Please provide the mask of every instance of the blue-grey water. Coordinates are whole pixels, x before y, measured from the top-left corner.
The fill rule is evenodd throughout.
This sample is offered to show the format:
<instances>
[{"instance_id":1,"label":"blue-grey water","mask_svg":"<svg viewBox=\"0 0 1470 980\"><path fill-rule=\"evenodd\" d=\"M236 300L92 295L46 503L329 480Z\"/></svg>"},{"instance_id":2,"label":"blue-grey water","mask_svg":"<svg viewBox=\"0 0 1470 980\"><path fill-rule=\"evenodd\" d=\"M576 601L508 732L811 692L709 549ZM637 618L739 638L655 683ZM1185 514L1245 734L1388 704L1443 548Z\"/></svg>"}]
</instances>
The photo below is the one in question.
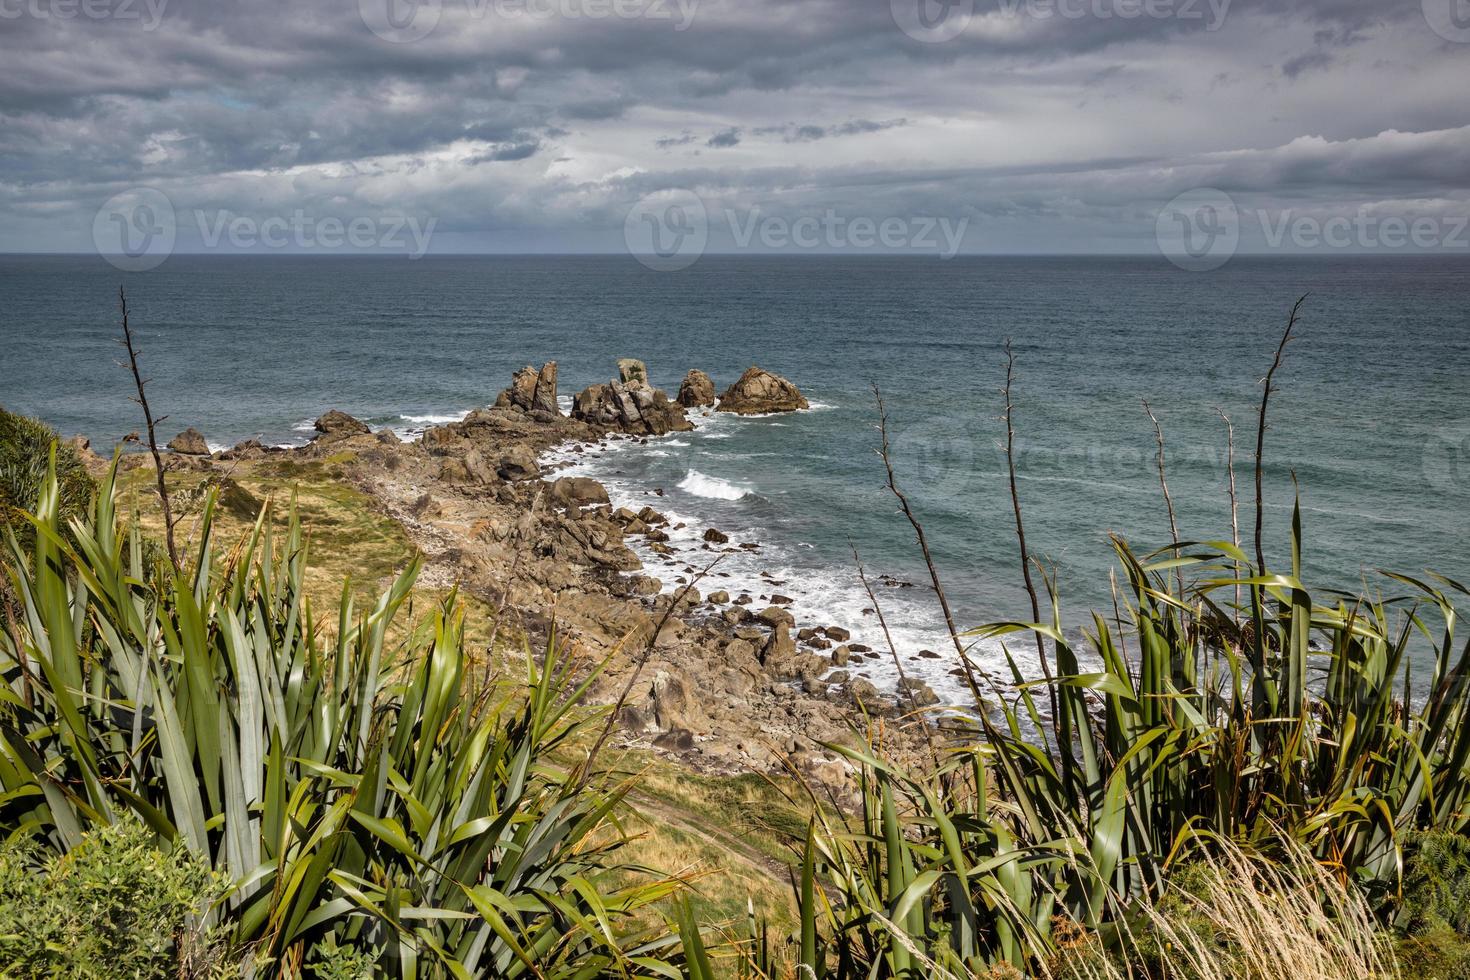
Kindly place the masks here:
<instances>
[{"instance_id":1,"label":"blue-grey water","mask_svg":"<svg viewBox=\"0 0 1470 980\"><path fill-rule=\"evenodd\" d=\"M841 622L878 647L876 626L852 571L851 545L860 549L870 573L922 584L925 575L912 535L883 486L872 384L888 401L894 461L926 529L962 626L1025 615L1001 444L1003 340L1014 338L1019 482L1032 549L1054 563L1071 621L1107 601L1110 531L1147 550L1169 541L1145 397L1164 426L1168 477L1185 539L1229 537L1225 412L1235 421L1242 532L1250 539L1253 435L1260 383L1293 299L1311 293L1271 406L1266 478L1268 550L1284 565L1294 476L1300 485L1309 576L1321 586L1355 588L1376 567L1470 578L1470 261L1439 257L1236 258L1219 271L1189 274L1153 258L880 258L708 256L681 273L655 273L624 257L453 257L421 259L176 256L151 273L124 276L96 258L0 256L0 402L106 447L140 425L117 345L116 288L125 283L156 409L170 415L169 434L192 423L218 446L253 436L271 443L301 443L303 424L333 406L404 433L492 401L517 366L557 359L564 395L612 375L616 357L643 357L655 382L672 391L688 368L704 368L722 389L752 362L791 378L813 401L813 410L785 417L702 419L698 431L611 452L582 465L630 501L662 488L662 508L764 548L721 569L735 586L770 571L812 619ZM945 649L937 608L924 588L879 587L879 599L906 648ZM952 664L930 660L936 682Z\"/></svg>"}]
</instances>

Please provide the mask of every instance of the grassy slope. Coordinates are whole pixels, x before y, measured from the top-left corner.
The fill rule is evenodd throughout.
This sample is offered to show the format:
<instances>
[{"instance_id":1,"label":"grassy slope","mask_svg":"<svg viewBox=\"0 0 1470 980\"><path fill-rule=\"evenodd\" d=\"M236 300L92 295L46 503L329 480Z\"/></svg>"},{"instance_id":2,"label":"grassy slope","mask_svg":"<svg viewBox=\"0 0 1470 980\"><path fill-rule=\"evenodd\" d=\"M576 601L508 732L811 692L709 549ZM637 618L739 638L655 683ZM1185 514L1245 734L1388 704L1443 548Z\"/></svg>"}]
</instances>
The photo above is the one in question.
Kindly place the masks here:
<instances>
[{"instance_id":1,"label":"grassy slope","mask_svg":"<svg viewBox=\"0 0 1470 980\"><path fill-rule=\"evenodd\" d=\"M627 752L618 765L637 777L622 822L634 839L626 851L632 861L662 871L689 872L697 877L693 903L703 922L744 922L749 901L769 920L773 936L785 935L797 926L787 870L796 860L789 841L805 837L805 816L787 799L798 791L787 780L774 783L753 774L731 777L701 776L651 753ZM295 502L311 550L306 582L319 619L335 616L342 582L349 579L358 609L370 604L417 551L399 525L344 479L340 458L318 461L273 461L249 470L242 467L230 477L258 501ZM162 527L151 467L141 467L120 477L125 499L149 534L162 541ZM183 472L169 474L169 484L185 511L176 533L186 537L195 527L203 497L197 492L208 474ZM220 506L215 524L219 550L224 551L249 530L256 516L242 503L237 507ZM466 606L466 627L467 647L484 649L496 611L472 596L461 596ZM415 589L422 603L439 602L446 590L422 586ZM501 646L509 657L521 656L518 637Z\"/></svg>"}]
</instances>

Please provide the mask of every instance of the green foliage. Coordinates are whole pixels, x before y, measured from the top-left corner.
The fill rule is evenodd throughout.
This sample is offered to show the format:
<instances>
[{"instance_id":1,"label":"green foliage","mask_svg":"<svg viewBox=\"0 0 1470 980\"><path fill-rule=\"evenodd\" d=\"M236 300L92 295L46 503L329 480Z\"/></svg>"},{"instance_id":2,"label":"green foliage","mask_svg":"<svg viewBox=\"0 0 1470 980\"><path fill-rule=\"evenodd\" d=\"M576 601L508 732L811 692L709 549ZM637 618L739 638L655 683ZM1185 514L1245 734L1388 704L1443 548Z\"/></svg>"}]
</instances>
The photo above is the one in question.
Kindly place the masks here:
<instances>
[{"instance_id":1,"label":"green foliage","mask_svg":"<svg viewBox=\"0 0 1470 980\"><path fill-rule=\"evenodd\" d=\"M22 837L0 845L0 976L102 979L177 976L182 950L208 950L214 945L199 925L200 917L224 893L224 885L200 857L182 848L160 850L155 834L134 817L83 835L78 845L65 856Z\"/></svg>"},{"instance_id":2,"label":"green foliage","mask_svg":"<svg viewBox=\"0 0 1470 980\"><path fill-rule=\"evenodd\" d=\"M49 456L55 444L56 472L63 526L68 518L84 513L96 486L75 448L69 444L60 442L55 432L37 420L0 409L0 528L12 527L23 540L31 540L31 531L20 515L34 510L47 477Z\"/></svg>"},{"instance_id":3,"label":"green foliage","mask_svg":"<svg viewBox=\"0 0 1470 980\"><path fill-rule=\"evenodd\" d=\"M1398 925L1406 932L1417 935L1446 929L1470 938L1470 839L1461 834L1436 831L1408 835L1405 846L1408 856L1405 863L1402 888L1403 896Z\"/></svg>"},{"instance_id":4,"label":"green foliage","mask_svg":"<svg viewBox=\"0 0 1470 980\"><path fill-rule=\"evenodd\" d=\"M1470 980L1470 940L1445 925L1431 927L1416 935L1402 939L1396 947L1403 977L1413 980Z\"/></svg>"},{"instance_id":5,"label":"green foliage","mask_svg":"<svg viewBox=\"0 0 1470 980\"><path fill-rule=\"evenodd\" d=\"M1384 584L1404 591L1388 598L1329 594L1321 603L1301 580L1298 521L1290 573L1257 568L1230 543L1187 544L1142 558L1116 541L1126 591L1120 595L1120 618L1093 616L1085 672L1053 598L1050 624L1000 623L973 635L1009 639L1037 632L1047 641L1057 675L1050 692L1013 669L1015 688L988 692L998 707L946 747L932 771L916 776L871 753L837 747L862 770L863 809L854 826L820 817L809 840L799 891L802 918L800 966L814 978L980 976L995 968L1034 969L1057 953L1056 922L1076 922L1114 948L1129 944L1129 965L1147 977L1160 949L1148 931L1127 932L1144 908L1168 924L1168 940L1176 946L1198 932L1189 917L1166 914L1170 894L1186 902L1189 890L1171 886L1189 854L1220 840L1268 857L1305 854L1351 886L1338 903L1353 914L1365 894L1385 918L1391 911L1404 844L1415 832L1436 831L1428 855L1450 876L1429 889L1437 915L1463 913L1463 838L1470 823L1470 646L1454 637L1458 613L1452 597L1467 590L1451 580L1385 576ZM1406 655L1413 641L1433 665L1426 685L1411 686ZM1357 943L1365 962L1378 959L1377 939ZM1396 682L1427 693L1419 700L1395 697ZM1038 709L1048 693L1057 697L1055 717Z\"/></svg>"},{"instance_id":6,"label":"green foliage","mask_svg":"<svg viewBox=\"0 0 1470 980\"><path fill-rule=\"evenodd\" d=\"M136 814L163 840L197 855L230 886L214 915L235 949L248 950L266 974L299 975L308 967L340 975L370 959L375 973L408 977L668 977L678 941L659 926L639 925L639 913L681 886L618 862L624 838L610 819L626 788L588 762L569 772L554 763L598 716L578 706L590 682L574 685L554 641L521 681L471 684L460 609L453 595L412 629L394 629L419 569L412 563L361 618L345 585L332 630L319 623L302 587L308 551L294 514L282 541L263 508L252 533L223 557L215 553L212 497L204 504L195 552L181 564L148 566L136 522L125 524L114 511L113 474L105 481L88 517L62 534L58 484L48 479L37 500L34 552L13 547L3 569L22 607L18 637L0 630L0 835L30 835L58 854L81 847L88 831Z\"/></svg>"}]
</instances>

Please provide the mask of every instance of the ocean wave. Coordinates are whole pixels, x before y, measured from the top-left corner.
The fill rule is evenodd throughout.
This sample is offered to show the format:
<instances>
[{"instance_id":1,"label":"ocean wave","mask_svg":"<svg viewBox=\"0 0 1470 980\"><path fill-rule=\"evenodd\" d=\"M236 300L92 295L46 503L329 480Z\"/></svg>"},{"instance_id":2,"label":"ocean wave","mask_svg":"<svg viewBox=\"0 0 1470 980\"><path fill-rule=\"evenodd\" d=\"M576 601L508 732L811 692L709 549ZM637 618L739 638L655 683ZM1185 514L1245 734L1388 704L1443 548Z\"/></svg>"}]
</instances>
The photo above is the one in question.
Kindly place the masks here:
<instances>
[{"instance_id":1,"label":"ocean wave","mask_svg":"<svg viewBox=\"0 0 1470 980\"><path fill-rule=\"evenodd\" d=\"M468 415L469 411L462 411L454 413L419 415L400 414L398 418L405 422L428 425L440 425L463 421Z\"/></svg>"},{"instance_id":2,"label":"ocean wave","mask_svg":"<svg viewBox=\"0 0 1470 980\"><path fill-rule=\"evenodd\" d=\"M679 448L687 448L690 444L689 442L675 439L670 439L663 442L663 445Z\"/></svg>"},{"instance_id":3,"label":"ocean wave","mask_svg":"<svg viewBox=\"0 0 1470 980\"><path fill-rule=\"evenodd\" d=\"M710 499L737 500L747 495L750 491L718 478L709 476L696 470L689 470L677 487L682 490L693 495Z\"/></svg>"}]
</instances>

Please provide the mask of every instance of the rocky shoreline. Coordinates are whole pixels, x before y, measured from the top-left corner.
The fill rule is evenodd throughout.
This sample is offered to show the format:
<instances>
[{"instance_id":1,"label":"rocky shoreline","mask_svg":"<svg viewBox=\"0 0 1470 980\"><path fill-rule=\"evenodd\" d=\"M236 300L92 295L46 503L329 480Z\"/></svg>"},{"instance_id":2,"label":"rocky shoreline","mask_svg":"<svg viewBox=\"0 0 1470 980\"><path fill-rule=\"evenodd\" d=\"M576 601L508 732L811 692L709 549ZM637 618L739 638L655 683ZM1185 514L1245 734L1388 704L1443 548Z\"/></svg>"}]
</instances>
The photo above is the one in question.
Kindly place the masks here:
<instances>
[{"instance_id":1,"label":"rocky shoreline","mask_svg":"<svg viewBox=\"0 0 1470 980\"><path fill-rule=\"evenodd\" d=\"M921 685L905 693L901 705L854 672L866 658L890 657L855 643L842 623L809 622L773 577L769 590L738 593L719 588L719 558L724 553L760 548L757 542L733 542L716 527L701 531L703 567L667 548L669 519L654 507L613 509L605 488L591 477L557 476L543 461L549 454L569 460L606 451L615 440L643 440L692 429L689 412L789 413L809 404L792 382L753 366L717 398L709 375L691 369L674 398L651 386L643 362L624 358L615 378L575 394L569 415L560 411L556 362L521 369L490 407L473 411L461 421L428 428L418 442L406 442L335 410L318 419L314 441L299 449L272 449L252 441L209 455L202 435L191 429L177 438L169 465L204 469L248 467L287 456L334 460L349 480L399 523L426 559L426 583L457 584L505 610L530 638L542 637L554 622L558 637L589 664L609 660L588 696L610 704L635 680L617 722L620 743L667 752L706 772L794 768L821 785L846 787L850 767L821 743L848 742L868 717L889 717L888 735L898 749L919 740L911 725L892 721L936 699ZM629 545L634 538L675 566L656 579Z\"/></svg>"}]
</instances>

